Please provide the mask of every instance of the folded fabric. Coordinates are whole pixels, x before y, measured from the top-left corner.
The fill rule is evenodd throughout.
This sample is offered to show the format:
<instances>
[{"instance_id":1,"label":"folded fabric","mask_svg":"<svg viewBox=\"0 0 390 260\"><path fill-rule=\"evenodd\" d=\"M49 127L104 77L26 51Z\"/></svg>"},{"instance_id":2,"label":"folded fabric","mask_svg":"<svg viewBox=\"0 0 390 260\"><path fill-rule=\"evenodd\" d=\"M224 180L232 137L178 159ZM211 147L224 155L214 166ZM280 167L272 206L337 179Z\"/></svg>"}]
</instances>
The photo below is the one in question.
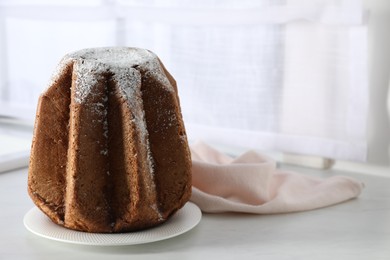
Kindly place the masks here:
<instances>
[{"instance_id":1,"label":"folded fabric","mask_svg":"<svg viewBox=\"0 0 390 260\"><path fill-rule=\"evenodd\" d=\"M198 205L203 212L215 213L220 212L241 212L261 214L270 214L292 212L308 210L329 206L357 197L361 192L364 186L361 182L349 177L341 176L334 176L324 179L303 175L298 173L281 170L276 167L275 161L263 155L250 151L236 158L232 158L214 149L203 143L199 142L191 146L193 165L193 185L191 201Z\"/></svg>"}]
</instances>

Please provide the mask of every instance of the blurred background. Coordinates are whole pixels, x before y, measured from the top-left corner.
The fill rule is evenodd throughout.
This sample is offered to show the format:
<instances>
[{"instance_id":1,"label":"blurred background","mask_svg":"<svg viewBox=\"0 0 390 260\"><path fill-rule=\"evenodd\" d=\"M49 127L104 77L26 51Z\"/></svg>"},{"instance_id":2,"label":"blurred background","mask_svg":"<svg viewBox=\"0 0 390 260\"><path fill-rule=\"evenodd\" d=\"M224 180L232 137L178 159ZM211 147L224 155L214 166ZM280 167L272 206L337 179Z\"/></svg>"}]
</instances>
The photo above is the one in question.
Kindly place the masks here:
<instances>
[{"instance_id":1,"label":"blurred background","mask_svg":"<svg viewBox=\"0 0 390 260\"><path fill-rule=\"evenodd\" d=\"M190 141L201 140L233 150L255 149L273 154L292 155L299 157L279 157L299 162L302 158L308 162L316 157L318 167L327 167L325 162L352 162L359 167L373 165L389 172L389 155L390 133L388 98L390 67L390 2L386 0L230 0L195 1L183 0L154 1L150 0L88 0L84 1L66 0L51 1L47 0L0 0L0 137L1 155L29 149L36 106L39 95L45 88L60 59L67 53L84 48L108 46L129 46L149 49L157 54L177 81L184 120Z\"/></svg>"}]
</instances>

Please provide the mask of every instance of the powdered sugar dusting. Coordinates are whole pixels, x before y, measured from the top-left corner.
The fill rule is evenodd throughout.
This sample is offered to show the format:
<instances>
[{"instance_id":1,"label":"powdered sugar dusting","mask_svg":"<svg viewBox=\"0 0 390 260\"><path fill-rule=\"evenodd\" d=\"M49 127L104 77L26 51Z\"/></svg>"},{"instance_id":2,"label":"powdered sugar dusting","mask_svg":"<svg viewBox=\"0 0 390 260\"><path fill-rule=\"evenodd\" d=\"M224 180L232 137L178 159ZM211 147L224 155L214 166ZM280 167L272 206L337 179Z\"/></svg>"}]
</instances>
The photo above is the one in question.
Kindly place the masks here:
<instances>
[{"instance_id":1,"label":"powdered sugar dusting","mask_svg":"<svg viewBox=\"0 0 390 260\"><path fill-rule=\"evenodd\" d=\"M67 56L63 57L59 64L56 67L49 81L47 89L48 89L56 83L63 74L64 76L66 68L73 63L72 59L71 59L66 55Z\"/></svg>"},{"instance_id":2,"label":"powdered sugar dusting","mask_svg":"<svg viewBox=\"0 0 390 260\"><path fill-rule=\"evenodd\" d=\"M83 101L90 91L90 86L94 81L93 76L100 73L109 72L117 74L117 68L128 68L132 67L144 72L146 77L153 77L156 81L160 82L162 86L167 87L169 91L174 91L162 68L157 56L153 53L145 49L124 47L116 47L114 48L97 48L85 49L71 53L62 58L60 62L57 66L49 82L48 87L53 85L65 71L69 65L79 63L83 64L73 68L75 74L83 75L83 80L78 83L81 83L79 91L75 97L75 101L78 103L84 102Z\"/></svg>"},{"instance_id":3,"label":"powdered sugar dusting","mask_svg":"<svg viewBox=\"0 0 390 260\"><path fill-rule=\"evenodd\" d=\"M85 98L91 91L90 86L94 84L96 79L96 76L103 73L111 73L119 79L124 71L123 69L135 68L140 71L145 72L145 77L152 77L173 92L173 88L166 76L156 55L148 50L135 48L118 47L116 48L98 48L81 50L77 52L68 55L62 60L67 61L72 60L79 65L74 67L74 70L77 75L83 77L77 77L78 81L80 79L78 92L76 92L75 101L81 104ZM138 82L132 82L136 84Z\"/></svg>"},{"instance_id":4,"label":"powdered sugar dusting","mask_svg":"<svg viewBox=\"0 0 390 260\"><path fill-rule=\"evenodd\" d=\"M104 80L104 72L108 72L108 67L106 64L90 60L81 59L81 60L75 60L73 69L76 74L75 90L74 100L75 98L76 103L82 103L91 93L93 94L92 88L97 85L99 81Z\"/></svg>"}]
</instances>

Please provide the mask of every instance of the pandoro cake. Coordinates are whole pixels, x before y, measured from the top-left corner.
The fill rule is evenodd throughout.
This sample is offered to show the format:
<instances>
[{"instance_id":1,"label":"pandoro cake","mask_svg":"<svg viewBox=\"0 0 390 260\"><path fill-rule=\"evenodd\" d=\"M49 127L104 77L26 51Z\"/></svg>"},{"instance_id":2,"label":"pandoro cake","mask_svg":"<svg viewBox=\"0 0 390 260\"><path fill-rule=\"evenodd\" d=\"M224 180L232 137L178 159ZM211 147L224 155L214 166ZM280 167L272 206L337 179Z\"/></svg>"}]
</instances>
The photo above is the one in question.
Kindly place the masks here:
<instances>
[{"instance_id":1,"label":"pandoro cake","mask_svg":"<svg viewBox=\"0 0 390 260\"><path fill-rule=\"evenodd\" d=\"M30 159L28 181L28 192L34 203L54 222L67 228L88 232L128 232L153 227L166 221L189 200L191 193L191 158L181 113L176 83L156 55L147 50L135 48L116 47L87 49L68 54L62 59L48 87L39 98Z\"/></svg>"}]
</instances>

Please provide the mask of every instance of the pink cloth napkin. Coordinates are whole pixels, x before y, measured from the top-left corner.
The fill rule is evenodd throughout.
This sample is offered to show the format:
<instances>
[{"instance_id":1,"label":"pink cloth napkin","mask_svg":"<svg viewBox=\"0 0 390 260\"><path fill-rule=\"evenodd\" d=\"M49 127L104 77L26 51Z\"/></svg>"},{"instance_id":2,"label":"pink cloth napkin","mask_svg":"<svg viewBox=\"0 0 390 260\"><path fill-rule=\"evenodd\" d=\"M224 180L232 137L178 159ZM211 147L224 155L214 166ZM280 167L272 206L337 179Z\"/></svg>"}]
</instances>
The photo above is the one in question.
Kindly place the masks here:
<instances>
[{"instance_id":1,"label":"pink cloth napkin","mask_svg":"<svg viewBox=\"0 0 390 260\"><path fill-rule=\"evenodd\" d=\"M276 163L271 159L252 151L246 153L234 159L202 143L197 143L191 147L193 166L193 184L191 201L198 205L203 212L215 213L220 212L241 212L261 214L268 214L292 212L308 210L329 206L357 197L363 189L363 183L344 176L334 176L324 179L281 170L276 168Z\"/></svg>"}]
</instances>

